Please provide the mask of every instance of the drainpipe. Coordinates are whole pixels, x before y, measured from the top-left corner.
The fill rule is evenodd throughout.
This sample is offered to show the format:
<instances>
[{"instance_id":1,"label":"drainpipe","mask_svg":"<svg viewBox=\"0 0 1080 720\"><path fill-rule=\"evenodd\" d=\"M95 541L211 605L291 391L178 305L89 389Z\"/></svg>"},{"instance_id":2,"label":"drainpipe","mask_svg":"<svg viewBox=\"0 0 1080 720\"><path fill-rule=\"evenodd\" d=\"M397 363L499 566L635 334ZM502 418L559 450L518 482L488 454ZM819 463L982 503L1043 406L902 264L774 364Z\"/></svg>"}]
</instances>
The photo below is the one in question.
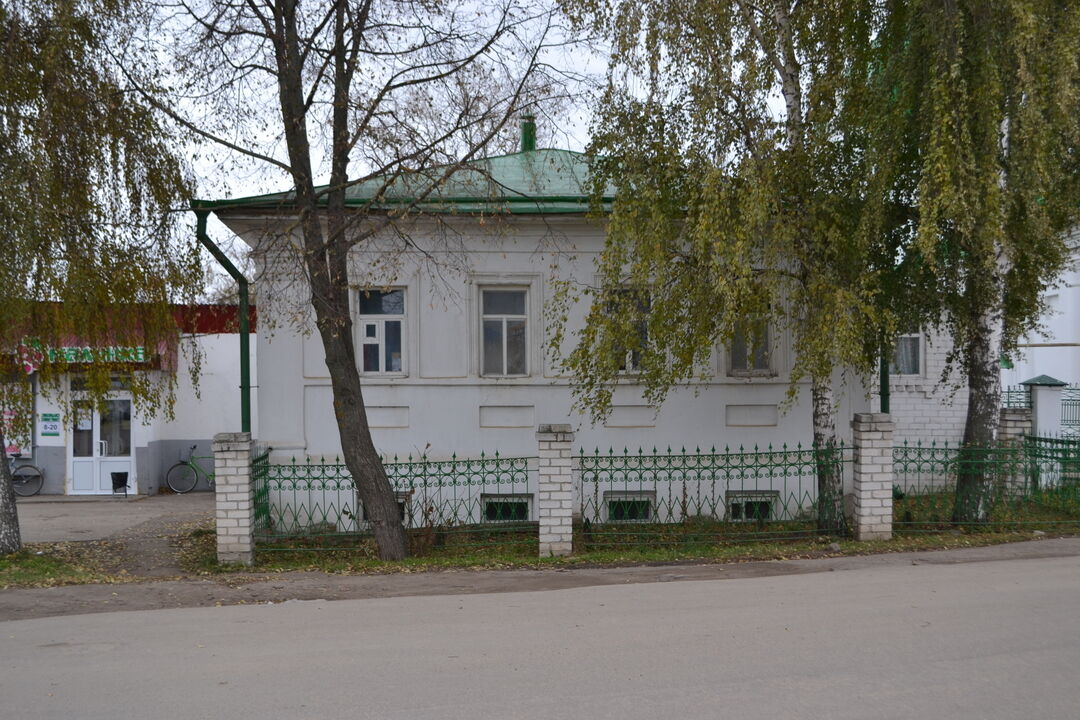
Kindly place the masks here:
<instances>
[{"instance_id":1,"label":"drainpipe","mask_svg":"<svg viewBox=\"0 0 1080 720\"><path fill-rule=\"evenodd\" d=\"M889 382L890 360L888 349L884 339L884 334L882 334L879 371L880 405L880 412L886 414L890 414L890 386Z\"/></svg>"},{"instance_id":2,"label":"drainpipe","mask_svg":"<svg viewBox=\"0 0 1080 720\"><path fill-rule=\"evenodd\" d=\"M249 337L250 333L249 316L249 298L248 281L223 252L209 237L206 231L207 217L210 211L202 209L195 209L197 220L197 239L214 257L218 262L238 284L239 294L240 373L241 431L251 433L250 382L250 358Z\"/></svg>"}]
</instances>

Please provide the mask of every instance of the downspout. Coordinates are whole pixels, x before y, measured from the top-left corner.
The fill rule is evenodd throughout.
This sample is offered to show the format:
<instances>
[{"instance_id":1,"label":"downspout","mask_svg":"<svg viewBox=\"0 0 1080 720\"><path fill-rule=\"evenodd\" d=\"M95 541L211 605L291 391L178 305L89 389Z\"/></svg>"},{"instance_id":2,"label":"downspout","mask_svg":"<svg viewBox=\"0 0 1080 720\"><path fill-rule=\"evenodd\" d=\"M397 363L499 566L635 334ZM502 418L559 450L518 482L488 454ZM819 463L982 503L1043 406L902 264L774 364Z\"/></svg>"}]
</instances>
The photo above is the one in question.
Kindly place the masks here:
<instances>
[{"instance_id":1,"label":"downspout","mask_svg":"<svg viewBox=\"0 0 1080 720\"><path fill-rule=\"evenodd\" d=\"M249 296L248 281L225 254L209 237L206 230L208 210L195 208L197 220L197 239L214 257L218 262L238 284L239 298L240 369L241 431L251 433L250 376L250 351Z\"/></svg>"},{"instance_id":2,"label":"downspout","mask_svg":"<svg viewBox=\"0 0 1080 720\"><path fill-rule=\"evenodd\" d=\"M879 370L880 412L886 414L890 414L890 385L889 381L890 365L890 358L887 347L884 340L884 334L883 332L881 345Z\"/></svg>"}]
</instances>

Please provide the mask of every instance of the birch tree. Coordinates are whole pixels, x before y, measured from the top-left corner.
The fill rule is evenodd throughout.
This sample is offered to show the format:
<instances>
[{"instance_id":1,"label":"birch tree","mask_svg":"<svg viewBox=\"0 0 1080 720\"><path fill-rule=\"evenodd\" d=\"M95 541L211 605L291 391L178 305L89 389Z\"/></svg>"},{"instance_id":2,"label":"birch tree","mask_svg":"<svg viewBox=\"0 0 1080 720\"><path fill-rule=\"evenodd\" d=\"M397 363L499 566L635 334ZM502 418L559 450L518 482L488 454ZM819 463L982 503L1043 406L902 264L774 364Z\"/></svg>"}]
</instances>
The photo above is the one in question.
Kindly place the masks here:
<instances>
[{"instance_id":1,"label":"birch tree","mask_svg":"<svg viewBox=\"0 0 1080 720\"><path fill-rule=\"evenodd\" d=\"M883 20L877 42L878 92L868 99L868 146L878 176L874 184L880 209L903 207L904 222L879 217L869 224L898 233L903 254L928 271L930 292L914 298L925 316L940 322L952 337L954 359L967 378L968 402L954 521L981 522L988 520L991 489L985 462L986 450L997 441L1000 400L1000 358L1035 326L1043 309L1042 294L1062 271L1067 255L1064 232L1076 224L1080 199L1080 5L1062 0L893 0L883 4Z\"/></svg>"},{"instance_id":2,"label":"birch tree","mask_svg":"<svg viewBox=\"0 0 1080 720\"><path fill-rule=\"evenodd\" d=\"M400 559L408 550L396 499L371 438L356 357L350 312L350 256L378 241L389 256L419 249L406 228L424 204L451 176L484 154L510 120L551 95L559 80L546 67L544 53L553 40L551 11L540 4L510 0L431 2L424 0L206 0L202 2L161 2L159 32L147 37L164 52L179 48L175 74L159 79L129 65L129 72L145 87L168 85L174 99L157 103L158 111L217 151L269 170L269 177L290 187L289 199L276 210L296 230L300 239L296 253L330 374L334 409L343 456L365 509L382 559ZM413 199L390 210L346 205L348 189L366 181L384 189L407 187Z\"/></svg>"},{"instance_id":3,"label":"birch tree","mask_svg":"<svg viewBox=\"0 0 1080 720\"><path fill-rule=\"evenodd\" d=\"M170 303L191 299L199 288L199 265L193 242L177 239L174 210L188 199L189 182L173 149L173 137L152 117L146 105L133 96L103 47L123 47L132 22L142 11L138 3L107 0L21 2L4 0L0 5L0 222L5 232L0 245L0 411L15 413L13 422L0 424L0 447L6 447L4 429L26 438L31 431L29 371L34 370L40 392L59 392L59 380L70 368L62 359L49 362L47 348L63 345L74 338L94 348L112 345L176 348L178 331ZM102 401L109 391L111 374L126 373L136 408L145 416L170 411L175 377L172 373L131 373L133 367L106 359L80 367L86 381L88 401ZM0 554L18 551L21 541L6 455L0 466Z\"/></svg>"},{"instance_id":4,"label":"birch tree","mask_svg":"<svg viewBox=\"0 0 1080 720\"><path fill-rule=\"evenodd\" d=\"M877 296L881 277L871 266L876 237L858 231L866 189L860 129L860 93L865 91L874 25L871 2L799 0L688 0L602 3L565 1L568 12L578 21L593 28L612 46L605 93L599 100L591 151L595 156L594 193L614 192L600 268L601 279L579 344L566 362L578 379L578 398L601 415L607 410L628 350L636 353L646 397L660 403L672 386L710 372L715 353L738 336L753 346L765 343L767 334L791 334L795 356L790 393L795 394L801 381L809 379L814 445L825 454L836 442L836 368L869 373L877 354L878 336L890 324ZM823 460L818 471L819 523L824 532L839 527L840 476Z\"/></svg>"}]
</instances>

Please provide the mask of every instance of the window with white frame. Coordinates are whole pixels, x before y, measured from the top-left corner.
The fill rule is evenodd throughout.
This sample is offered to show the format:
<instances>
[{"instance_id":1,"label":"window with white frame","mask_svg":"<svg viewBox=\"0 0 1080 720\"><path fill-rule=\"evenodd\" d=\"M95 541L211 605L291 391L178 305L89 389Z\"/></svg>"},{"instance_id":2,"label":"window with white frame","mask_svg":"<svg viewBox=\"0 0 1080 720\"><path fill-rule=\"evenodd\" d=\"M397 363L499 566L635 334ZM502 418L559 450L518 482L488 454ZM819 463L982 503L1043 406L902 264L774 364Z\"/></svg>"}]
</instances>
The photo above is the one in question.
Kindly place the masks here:
<instances>
[{"instance_id":1,"label":"window with white frame","mask_svg":"<svg viewBox=\"0 0 1080 720\"><path fill-rule=\"evenodd\" d=\"M910 333L898 336L890 363L890 374L897 375L921 375L921 355L922 337L921 333Z\"/></svg>"},{"instance_id":2,"label":"window with white frame","mask_svg":"<svg viewBox=\"0 0 1080 720\"><path fill-rule=\"evenodd\" d=\"M770 330L767 322L760 320L744 322L737 329L732 339L729 355L729 375L737 376L768 375L772 374L770 343Z\"/></svg>"},{"instance_id":3,"label":"window with white frame","mask_svg":"<svg viewBox=\"0 0 1080 720\"><path fill-rule=\"evenodd\" d=\"M481 288L481 373L485 376L523 376L528 374L527 306L528 302L527 290L523 288Z\"/></svg>"},{"instance_id":4,"label":"window with white frame","mask_svg":"<svg viewBox=\"0 0 1080 720\"><path fill-rule=\"evenodd\" d=\"M358 330L360 350L359 359L361 372L367 374L399 374L405 371L404 349L405 315L405 289L387 290L361 290L358 295Z\"/></svg>"}]
</instances>

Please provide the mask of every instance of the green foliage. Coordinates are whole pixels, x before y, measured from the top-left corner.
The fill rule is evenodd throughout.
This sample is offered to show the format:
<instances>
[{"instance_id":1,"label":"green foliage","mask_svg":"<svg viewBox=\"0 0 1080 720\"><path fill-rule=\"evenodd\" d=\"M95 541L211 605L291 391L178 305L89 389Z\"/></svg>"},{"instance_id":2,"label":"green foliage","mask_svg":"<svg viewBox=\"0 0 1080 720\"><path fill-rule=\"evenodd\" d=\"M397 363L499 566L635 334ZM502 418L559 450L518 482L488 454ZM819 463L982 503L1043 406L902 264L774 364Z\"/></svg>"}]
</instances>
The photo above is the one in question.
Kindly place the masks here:
<instances>
[{"instance_id":1,"label":"green foliage","mask_svg":"<svg viewBox=\"0 0 1080 720\"><path fill-rule=\"evenodd\" d=\"M709 372L717 346L729 344L742 326L767 321L775 337L791 334L795 351L791 385L805 378L826 384L838 365L869 372L877 354L881 331L894 332L897 322L883 310L879 238L858 231L864 219L868 175L860 111L871 56L874 18L864 2L619 2L610 7L568 2L573 15L606 35L613 47L607 88L600 100L594 130L594 196L614 191L614 202L607 220L607 243L599 264L600 288L585 290L592 303L578 347L564 357L569 370L580 379L578 399L600 416L610 407L612 387L620 381L620 357L643 325L648 330L637 377L651 402L661 402L671 386ZM618 304L616 297L625 286L650 297L648 305Z\"/></svg>"},{"instance_id":2,"label":"green foliage","mask_svg":"<svg viewBox=\"0 0 1080 720\"><path fill-rule=\"evenodd\" d=\"M67 345L144 347L150 355L175 352L179 332L169 303L190 301L200 289L199 260L189 233L179 234L173 211L185 205L191 189L182 165L172 149L175 139L128 88L113 55L124 50L129 27L144 13L141 3L112 0L0 2L0 143L0 221L6 232L0 251L0 348L8 362L26 340L29 350ZM172 406L173 373L135 374L126 379L139 411L147 415ZM120 361L83 364L88 394L99 399L111 388L111 376L135 369ZM71 368L63 359L38 365L39 387L59 391L59 378ZM2 383L0 402L6 409L24 403L29 383ZM17 362L12 373L26 375Z\"/></svg>"},{"instance_id":3,"label":"green foliage","mask_svg":"<svg viewBox=\"0 0 1080 720\"><path fill-rule=\"evenodd\" d=\"M926 319L942 317L958 348L966 348L979 330L979 315L997 309L1003 321L1003 350L1009 352L1024 333L1034 328L1044 307L1041 295L1062 270L1068 254L1063 234L1076 223L1080 202L1077 151L1080 146L1080 5L1056 0L965 0L949 3L932 0L894 0L884 3L864 121L875 177L869 185L874 195L862 232L872 235L890 234L892 250L905 256L910 298ZM968 373L987 360L965 351L957 358Z\"/></svg>"},{"instance_id":4,"label":"green foliage","mask_svg":"<svg viewBox=\"0 0 1080 720\"><path fill-rule=\"evenodd\" d=\"M943 324L955 340L955 359L970 376L995 374L998 357L1038 324L1044 291L1063 268L1068 253L1062 234L1077 222L1080 124L1080 6L1059 0L885 0L615 2L563 1L571 17L607 38L612 49L607 87L599 102L593 144L595 197L614 194L598 287L583 290L592 304L577 350L560 355L580 381L579 400L597 415L605 414L620 376L620 356L640 325L649 327L639 375L650 401L661 401L671 386L708 371L718 345L729 344L740 325L766 319L775 330L791 333L794 354L793 383L806 376L817 384L839 366L870 375L878 349L905 328ZM610 313L611 295L624 285L652 295L646 311L624 306ZM996 399L975 397L993 382L973 388L979 422L996 423ZM555 304L555 325L564 327L577 290L567 285Z\"/></svg>"}]
</instances>

